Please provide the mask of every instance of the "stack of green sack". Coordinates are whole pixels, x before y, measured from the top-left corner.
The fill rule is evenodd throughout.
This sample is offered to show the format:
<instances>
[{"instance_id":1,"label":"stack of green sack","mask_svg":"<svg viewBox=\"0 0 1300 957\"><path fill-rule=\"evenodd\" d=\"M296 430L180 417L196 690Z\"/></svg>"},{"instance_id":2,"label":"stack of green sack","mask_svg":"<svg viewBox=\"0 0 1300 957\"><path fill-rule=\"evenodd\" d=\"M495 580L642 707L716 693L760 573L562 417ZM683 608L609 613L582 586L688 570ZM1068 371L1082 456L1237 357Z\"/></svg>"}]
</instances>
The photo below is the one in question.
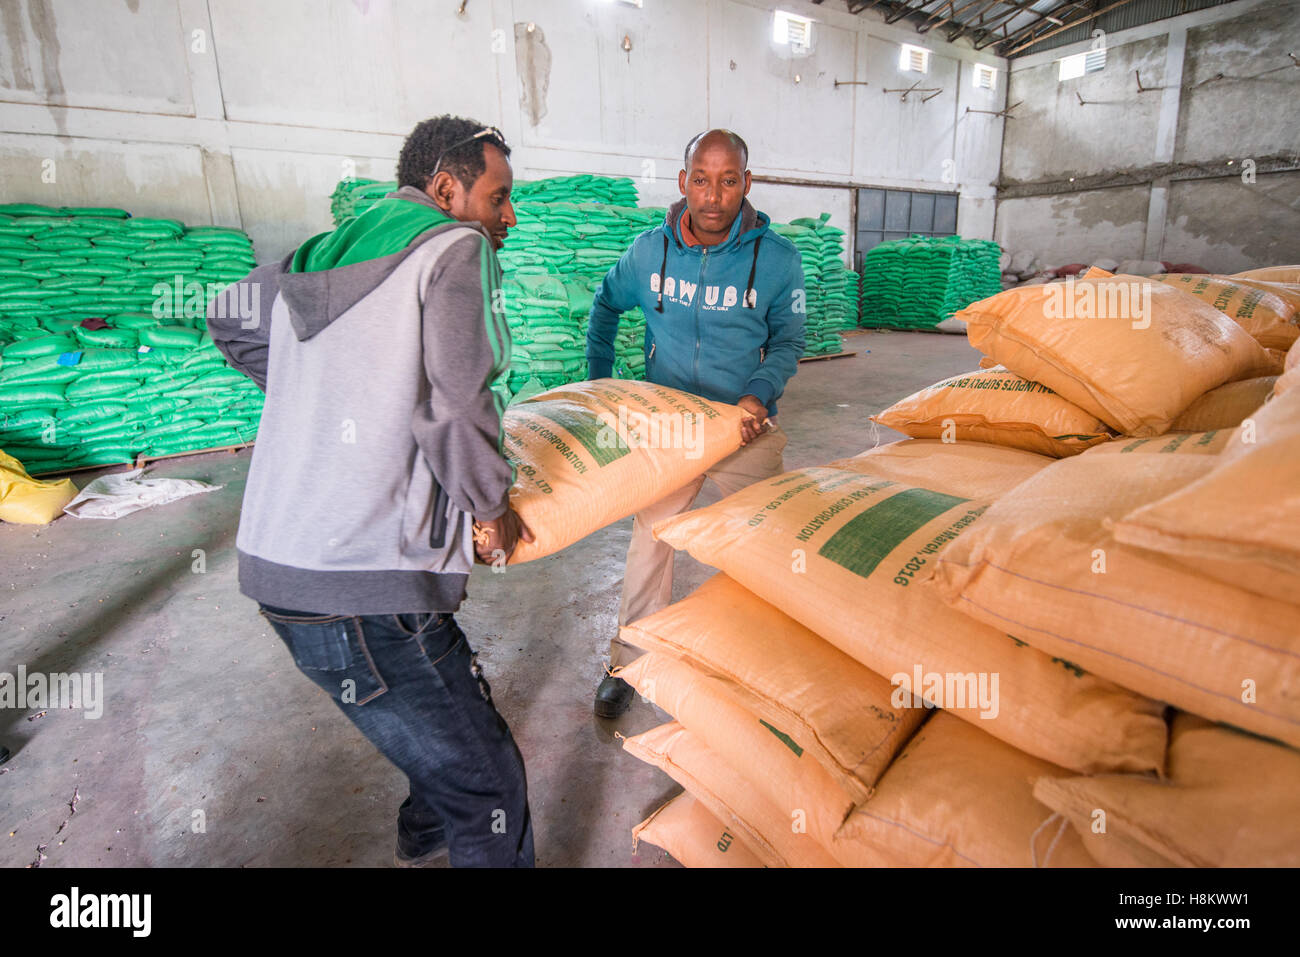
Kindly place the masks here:
<instances>
[{"instance_id":1,"label":"stack of green sack","mask_svg":"<svg viewBox=\"0 0 1300 957\"><path fill-rule=\"evenodd\" d=\"M550 203L562 202L581 203L597 203L614 206L635 207L639 198L635 183L628 177L607 177L590 174L579 174L570 176L552 177L534 181L517 180L514 184L512 194L512 203L525 202Z\"/></svg>"},{"instance_id":2,"label":"stack of green sack","mask_svg":"<svg viewBox=\"0 0 1300 957\"><path fill-rule=\"evenodd\" d=\"M861 276L862 326L931 330L971 303L1002 292L999 262L1001 250L997 243L983 240L965 240L958 236L934 238L914 236L907 239L881 243L864 255Z\"/></svg>"},{"instance_id":3,"label":"stack of green sack","mask_svg":"<svg viewBox=\"0 0 1300 957\"><path fill-rule=\"evenodd\" d=\"M206 303L224 286L245 276L254 264L251 242L240 230L217 227L186 227L177 220L133 218L124 210L12 204L0 207L0 448L19 459L31 474L131 461L141 454L154 456L241 443L255 438L263 396L249 379L229 367L206 333Z\"/></svg>"},{"instance_id":4,"label":"stack of green sack","mask_svg":"<svg viewBox=\"0 0 1300 957\"><path fill-rule=\"evenodd\" d=\"M554 386L586 378L585 344L587 322L594 294L604 277L638 235L663 220L664 210L588 202L520 200L514 204L518 222L498 255L504 274L504 307L514 342L508 387L517 401ZM644 317L638 308L623 315L616 340L615 375L640 379L644 373Z\"/></svg>"},{"instance_id":5,"label":"stack of green sack","mask_svg":"<svg viewBox=\"0 0 1300 957\"><path fill-rule=\"evenodd\" d=\"M590 173L531 181L515 180L511 196L512 203L590 203L635 208L639 198L635 183L629 178L602 177ZM336 227L346 219L364 212L375 202L398 188L396 181L379 181L362 178L345 178L337 184L330 198L331 214Z\"/></svg>"},{"instance_id":6,"label":"stack of green sack","mask_svg":"<svg viewBox=\"0 0 1300 957\"><path fill-rule=\"evenodd\" d=\"M345 178L337 184L330 198L331 215L336 226L345 220L366 210L375 202L398 188L396 181L379 181L362 178Z\"/></svg>"},{"instance_id":7,"label":"stack of green sack","mask_svg":"<svg viewBox=\"0 0 1300 957\"><path fill-rule=\"evenodd\" d=\"M842 332L856 327L858 299L856 275L844 263L844 230L829 225L830 213L822 213L819 218L798 218L787 224L773 224L772 229L792 242L800 251L805 281L806 306L805 327L805 356L829 355L844 351Z\"/></svg>"}]
</instances>

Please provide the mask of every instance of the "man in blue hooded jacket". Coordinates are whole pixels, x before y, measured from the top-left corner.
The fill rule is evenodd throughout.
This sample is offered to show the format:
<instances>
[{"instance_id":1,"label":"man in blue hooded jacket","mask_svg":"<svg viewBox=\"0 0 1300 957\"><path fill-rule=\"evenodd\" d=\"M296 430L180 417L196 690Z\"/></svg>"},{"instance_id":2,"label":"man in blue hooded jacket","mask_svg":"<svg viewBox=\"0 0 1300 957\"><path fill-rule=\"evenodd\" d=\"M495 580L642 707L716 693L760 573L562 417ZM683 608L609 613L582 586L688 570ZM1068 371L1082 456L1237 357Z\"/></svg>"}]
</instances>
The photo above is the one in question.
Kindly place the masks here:
<instances>
[{"instance_id":1,"label":"man in blue hooded jacket","mask_svg":"<svg viewBox=\"0 0 1300 957\"><path fill-rule=\"evenodd\" d=\"M782 454L787 438L775 424L776 404L804 349L805 292L800 255L792 243L768 229L770 219L745 199L751 188L747 145L738 135L724 129L697 135L687 146L678 185L683 197L669 209L663 225L641 234L601 283L590 313L586 351L590 378L610 377L615 354L614 345L620 314L640 305L646 316L646 380L742 407L749 415L741 425L742 447L689 484L636 515L627 559L619 622L620 626L654 613L672 601L673 548L652 538L652 524L690 508L707 475L725 495L784 471ZM622 679L606 676L596 694L595 713L602 717L617 717L628 709L634 692ZM642 652L615 636L610 647L610 669L627 664Z\"/></svg>"}]
</instances>

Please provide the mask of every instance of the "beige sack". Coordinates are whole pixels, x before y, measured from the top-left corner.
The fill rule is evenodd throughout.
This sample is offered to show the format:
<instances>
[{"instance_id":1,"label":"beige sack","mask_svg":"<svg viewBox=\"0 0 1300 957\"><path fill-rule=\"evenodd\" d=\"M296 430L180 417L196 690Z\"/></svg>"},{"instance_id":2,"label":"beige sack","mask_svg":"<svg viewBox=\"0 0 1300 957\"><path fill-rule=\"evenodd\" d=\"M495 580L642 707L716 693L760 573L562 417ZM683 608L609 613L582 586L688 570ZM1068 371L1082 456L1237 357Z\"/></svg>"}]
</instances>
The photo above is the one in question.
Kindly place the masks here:
<instances>
[{"instance_id":1,"label":"beige sack","mask_svg":"<svg viewBox=\"0 0 1300 957\"><path fill-rule=\"evenodd\" d=\"M1270 364L1261 347L1246 332L1211 305L1168 286L1131 277L1114 277L1095 269L1090 278L1012 289L969 306L957 315L966 320L970 343L1020 376L1041 383L1125 435L1148 436L1166 432L1173 419L1202 394L1229 381L1266 374Z\"/></svg>"},{"instance_id":2,"label":"beige sack","mask_svg":"<svg viewBox=\"0 0 1300 957\"><path fill-rule=\"evenodd\" d=\"M871 474L904 484L914 485L961 497L994 500L1054 461L1051 457L995 444L974 441L944 442L938 439L905 439L872 448L854 457L831 462L830 467Z\"/></svg>"},{"instance_id":3,"label":"beige sack","mask_svg":"<svg viewBox=\"0 0 1300 957\"><path fill-rule=\"evenodd\" d=\"M1274 293L1253 284L1238 283L1231 278L1199 274L1161 274L1148 277L1150 281L1165 283L1206 302L1227 315L1264 347L1286 349L1300 337L1300 327L1296 323L1297 307Z\"/></svg>"},{"instance_id":4,"label":"beige sack","mask_svg":"<svg viewBox=\"0 0 1300 957\"><path fill-rule=\"evenodd\" d=\"M1226 447L1233 434L1231 428L1201 432L1181 432L1140 439L1125 438L1091 449L1086 454L1091 456L1125 454L1217 455Z\"/></svg>"},{"instance_id":5,"label":"beige sack","mask_svg":"<svg viewBox=\"0 0 1300 957\"><path fill-rule=\"evenodd\" d=\"M1251 592L1290 603L1300 603L1300 391L1292 390L1274 399L1243 423L1205 476L1123 516L1114 526L1115 539L1123 543L1160 552L1183 564L1189 573L1210 576ZM1299 634L1292 650L1300 653ZM1300 694L1300 683L1291 690ZM1300 715L1300 701L1293 702ZM1292 619L1300 632L1300 620Z\"/></svg>"},{"instance_id":6,"label":"beige sack","mask_svg":"<svg viewBox=\"0 0 1300 957\"><path fill-rule=\"evenodd\" d=\"M1292 283L1300 283L1300 265L1284 265L1255 269L1233 274L1234 278L1244 278L1271 282Z\"/></svg>"},{"instance_id":7,"label":"beige sack","mask_svg":"<svg viewBox=\"0 0 1300 957\"><path fill-rule=\"evenodd\" d=\"M1241 277L1227 276L1217 276L1214 278L1226 279L1239 285L1252 287L1276 296L1296 309L1297 316L1300 316L1300 284L1294 283L1272 282Z\"/></svg>"},{"instance_id":8,"label":"beige sack","mask_svg":"<svg viewBox=\"0 0 1300 957\"><path fill-rule=\"evenodd\" d=\"M1204 394L1175 419L1169 432L1198 432L1236 428L1242 421L1260 408L1271 395L1278 376L1269 376L1243 380L1223 385Z\"/></svg>"},{"instance_id":9,"label":"beige sack","mask_svg":"<svg viewBox=\"0 0 1300 957\"><path fill-rule=\"evenodd\" d=\"M891 682L901 705L912 692L1027 752L1068 768L1150 770L1162 767L1166 732L1159 705L1022 645L1002 629L982 625L917 588L917 579L985 511L986 504L856 473L814 467L757 483L713 505L656 523L655 535L720 570Z\"/></svg>"},{"instance_id":10,"label":"beige sack","mask_svg":"<svg viewBox=\"0 0 1300 957\"><path fill-rule=\"evenodd\" d=\"M671 656L718 680L741 706L773 727L782 728L818 761L854 802L866 800L880 775L923 720L926 710L892 705L890 683L723 574L713 576L687 598L622 628L622 638L635 646Z\"/></svg>"},{"instance_id":11,"label":"beige sack","mask_svg":"<svg viewBox=\"0 0 1300 957\"><path fill-rule=\"evenodd\" d=\"M1185 713L1176 714L1171 733L1168 780L1163 782L1136 775L1102 775L1093 777L1039 778L1033 796L1071 820L1092 857L1107 867L1300 867L1300 816L1296 813L1300 782L1300 753Z\"/></svg>"},{"instance_id":12,"label":"beige sack","mask_svg":"<svg viewBox=\"0 0 1300 957\"><path fill-rule=\"evenodd\" d=\"M774 725L747 710L729 695L725 684L669 656L652 652L613 672L646 698L671 715L706 747L745 780L793 826L805 832L824 848L828 848L834 835L855 803L815 758L783 727Z\"/></svg>"},{"instance_id":13,"label":"beige sack","mask_svg":"<svg viewBox=\"0 0 1300 957\"><path fill-rule=\"evenodd\" d=\"M857 866L860 855L884 859L893 866L1093 867L1093 863L1070 822L1033 798L1032 781L1069 773L1016 750L941 710L919 732L883 777L874 798L854 811L842 828L831 849L845 866Z\"/></svg>"},{"instance_id":14,"label":"beige sack","mask_svg":"<svg viewBox=\"0 0 1300 957\"><path fill-rule=\"evenodd\" d=\"M838 867L838 863L810 835L792 830L790 817L775 808L741 776L676 721L624 740L624 749L636 757L663 770L687 790L721 821L738 829L744 842L765 865L771 867Z\"/></svg>"},{"instance_id":15,"label":"beige sack","mask_svg":"<svg viewBox=\"0 0 1300 957\"><path fill-rule=\"evenodd\" d=\"M1284 372L1276 381L1273 391L1273 396L1277 397L1300 383L1300 341L1288 351L1284 364Z\"/></svg>"},{"instance_id":16,"label":"beige sack","mask_svg":"<svg viewBox=\"0 0 1300 957\"><path fill-rule=\"evenodd\" d=\"M1203 478L1227 452L1217 455L1082 455L1055 463L997 502L939 557L931 588L969 615L1009 630L1048 654L1064 657L1125 687L1192 712L1295 744L1300 743L1300 606L1279 599L1261 597L1216 580L1163 554L1119 544L1111 530L1112 523ZM1226 515L1203 512L1211 523L1225 521Z\"/></svg>"},{"instance_id":17,"label":"beige sack","mask_svg":"<svg viewBox=\"0 0 1300 957\"><path fill-rule=\"evenodd\" d=\"M709 812L707 808L690 794L684 792L667 802L633 829L634 854L638 843L643 841L663 849L674 859L688 868L758 868L764 866L760 858L744 844L740 837Z\"/></svg>"},{"instance_id":18,"label":"beige sack","mask_svg":"<svg viewBox=\"0 0 1300 957\"><path fill-rule=\"evenodd\" d=\"M516 485L511 489L511 504L536 537L533 543L520 542L509 559L515 564L553 553L607 525L636 512L686 484L740 447L740 423L746 414L737 407L643 381L602 379L560 386L509 407L503 421L506 455L517 467Z\"/></svg>"},{"instance_id":19,"label":"beige sack","mask_svg":"<svg viewBox=\"0 0 1300 957\"><path fill-rule=\"evenodd\" d=\"M916 438L963 440L996 444L1058 458L1079 453L1112 437L1102 421L1040 384L1027 380L999 367L956 375L918 391L871 418L876 423Z\"/></svg>"}]
</instances>

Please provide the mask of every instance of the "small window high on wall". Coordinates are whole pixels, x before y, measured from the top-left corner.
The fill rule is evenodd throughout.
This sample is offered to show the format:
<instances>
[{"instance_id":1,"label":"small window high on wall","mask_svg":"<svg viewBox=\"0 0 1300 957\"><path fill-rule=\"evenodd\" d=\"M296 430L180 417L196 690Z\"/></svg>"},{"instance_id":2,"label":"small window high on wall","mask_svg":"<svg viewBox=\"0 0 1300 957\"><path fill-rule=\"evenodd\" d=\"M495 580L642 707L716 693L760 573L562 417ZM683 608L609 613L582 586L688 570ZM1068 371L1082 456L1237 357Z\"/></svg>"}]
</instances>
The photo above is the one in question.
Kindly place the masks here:
<instances>
[{"instance_id":1,"label":"small window high on wall","mask_svg":"<svg viewBox=\"0 0 1300 957\"><path fill-rule=\"evenodd\" d=\"M974 86L978 89L984 89L991 90L995 89L997 72L996 68L980 64L975 64L973 74Z\"/></svg>"},{"instance_id":2,"label":"small window high on wall","mask_svg":"<svg viewBox=\"0 0 1300 957\"><path fill-rule=\"evenodd\" d=\"M811 46L812 20L780 10L774 12L773 29L773 41L780 44L788 44L794 52L807 52Z\"/></svg>"},{"instance_id":3,"label":"small window high on wall","mask_svg":"<svg viewBox=\"0 0 1300 957\"><path fill-rule=\"evenodd\" d=\"M902 44L900 54L899 69L903 71L912 71L924 73L928 73L928 63L929 51L924 48L908 44Z\"/></svg>"},{"instance_id":4,"label":"small window high on wall","mask_svg":"<svg viewBox=\"0 0 1300 957\"><path fill-rule=\"evenodd\" d=\"M1077 78L1089 73L1098 72L1104 69L1106 61L1106 49L1102 47L1062 58L1059 62L1059 81Z\"/></svg>"}]
</instances>

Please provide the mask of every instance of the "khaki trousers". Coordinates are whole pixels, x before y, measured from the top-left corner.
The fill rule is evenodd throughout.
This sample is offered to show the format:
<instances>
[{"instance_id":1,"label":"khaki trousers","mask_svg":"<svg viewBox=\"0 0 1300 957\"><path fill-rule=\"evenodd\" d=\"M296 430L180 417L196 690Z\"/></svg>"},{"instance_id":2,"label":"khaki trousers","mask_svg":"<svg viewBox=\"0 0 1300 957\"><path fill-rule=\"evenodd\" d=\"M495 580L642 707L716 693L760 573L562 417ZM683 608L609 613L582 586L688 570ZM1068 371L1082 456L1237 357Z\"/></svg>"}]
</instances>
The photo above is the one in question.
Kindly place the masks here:
<instances>
[{"instance_id":1,"label":"khaki trousers","mask_svg":"<svg viewBox=\"0 0 1300 957\"><path fill-rule=\"evenodd\" d=\"M625 576L618 622L621 626L652 614L671 603L674 549L666 543L653 540L651 532L654 523L676 515L690 508L701 489L706 477L713 480L725 497L754 483L784 473L783 452L787 441L785 433L777 426L713 466L689 484L636 514L626 562ZM615 636L610 645L610 669L627 665L645 652Z\"/></svg>"}]
</instances>

